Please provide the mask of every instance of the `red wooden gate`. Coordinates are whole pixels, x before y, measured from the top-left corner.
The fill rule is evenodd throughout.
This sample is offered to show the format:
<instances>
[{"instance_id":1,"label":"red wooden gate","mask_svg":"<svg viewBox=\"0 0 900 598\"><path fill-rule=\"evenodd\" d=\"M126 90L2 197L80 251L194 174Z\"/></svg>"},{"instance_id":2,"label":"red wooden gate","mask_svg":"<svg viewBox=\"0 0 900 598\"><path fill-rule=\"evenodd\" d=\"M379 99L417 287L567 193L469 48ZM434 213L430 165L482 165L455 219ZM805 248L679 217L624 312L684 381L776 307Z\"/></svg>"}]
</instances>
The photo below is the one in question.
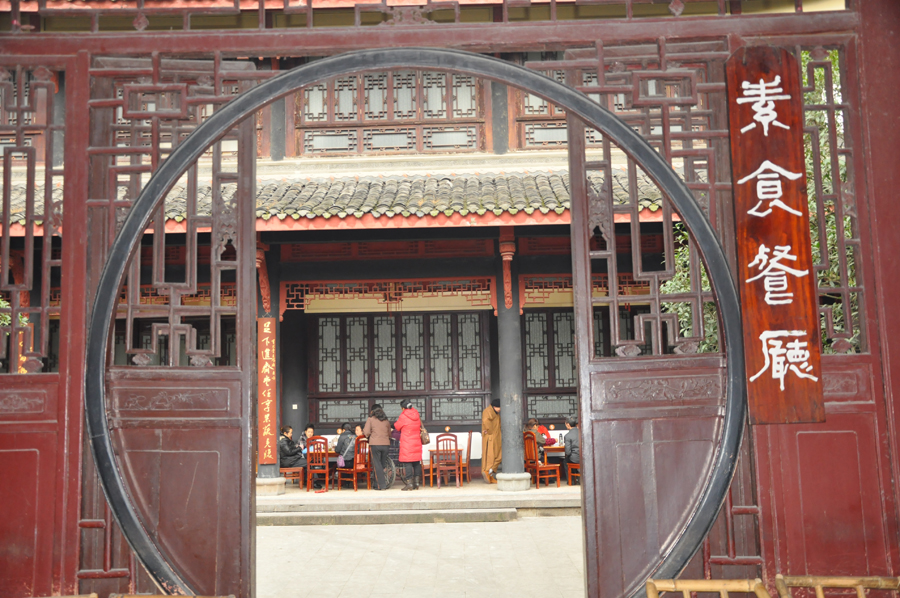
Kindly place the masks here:
<instances>
[{"instance_id":1,"label":"red wooden gate","mask_svg":"<svg viewBox=\"0 0 900 598\"><path fill-rule=\"evenodd\" d=\"M390 16L396 27L315 27L312 5L305 12L307 28L239 33L226 38L233 56L289 56L300 48L309 55L403 43L499 51L575 47L559 70L582 71L574 85L612 105L631 106L633 124L668 160L690 161L695 172L684 176L728 250L732 228L721 63L740 44L772 43L793 49L805 62L807 127L814 148L808 166L817 217L838 234L813 237L823 326L826 424L754 429L754 458L741 479L746 502L729 500L695 572L719 575L774 573L896 574L898 567L896 399L891 387L896 319L889 308L895 285L890 177L898 170L891 150L893 53L880 39L896 20L896 5L888 0L854 3L845 11L760 17L727 13L745 2L719 2L719 16L639 19L632 0L622 0L622 19L561 22L554 8L548 21L510 23L511 6L503 5L495 23L468 24L456 14L454 22L439 26ZM19 105L18 119L3 118L4 173L53 148L65 147L65 165L49 169L49 182L35 201L46 205L44 213L12 220L9 207L3 209L2 287L13 323L26 312L35 324L31 358L48 359L47 344L58 329L61 359L44 373L5 373L0 388L0 443L5 484L0 505L21 511L21 517L4 519L0 532L13 557L0 559L4 592L19 595L136 589L142 575L118 533L93 480L91 457L82 455L81 417L86 303L92 299L111 236L151 170L196 122L181 127L183 110L226 101L234 86L259 74L222 71L222 32L191 31L189 10L184 8L184 32L97 32L119 8L87 8L92 32L24 34L19 2L13 2L12 34L3 35L0 80L6 113L15 94L26 98L19 72L27 73L35 103ZM128 468L124 480L149 528L165 521L155 539L197 591L249 594L252 514L248 381L253 356L235 356L235 365L216 365L216 384L175 356L205 360L201 319L231 318L219 287L217 306L193 274L175 279L159 268L165 245L156 234L146 253L134 259L156 264L144 272L155 306L148 312L134 300L141 280L123 298L123 313L138 327L119 331L123 347L135 329L167 334L168 381L183 374L178 391L162 388L152 365L111 369L109 377L111 438ZM604 595L632 591L679 539L669 531L690 522L699 487L684 480L708 476L721 416L721 356L672 357L662 339L675 327L662 303L705 305L711 296L702 285L675 301L654 290L644 294L660 308L635 329L648 325L647 339L620 335L623 361L605 363L581 346L583 412L593 429L598 458L590 472L596 520L588 520L589 580L602 582ZM203 268L234 268L237 305L253 303L252 272L252 213L235 215L236 254L221 253ZM591 259L604 260L603 232L576 228L582 340L594 315L587 305ZM34 260L37 277L16 282L17 240L5 245L16 227L44 226L43 249ZM192 487L220 505L214 523L198 523ZM577 182L578 168L604 170L602 148L587 143L588 159L575 161L569 175ZM605 202L581 195L588 224L602 222ZM63 229L56 228L54 185L64 177ZM251 323L233 308L238 348ZM592 301L595 308L628 303L622 292ZM671 125L688 112L707 120L693 128ZM224 174L249 187L249 150L241 172ZM184 551L194 539L197 549L222 556L195 559ZM230 529L242 539L237 554L224 547ZM141 31L147 19L130 5L123 7ZM193 233L200 246L207 243L201 214ZM66 106L65 118L45 112L59 82L52 106ZM633 350L648 339L651 356L639 358ZM194 470L209 476L203 485L191 484ZM140 61L108 58L116 52L142 57ZM761 514L753 506L753 482L758 485ZM181 60L185 55L203 58L208 67ZM49 293L58 274L61 301ZM757 523L763 553L754 552ZM35 144L5 140L44 137ZM267 26L265 6L260 2L261 27ZM666 382L647 389L649 376ZM700 275L695 251L690 273ZM147 355L132 341L133 356ZM141 108L150 98L159 108Z\"/></svg>"},{"instance_id":2,"label":"red wooden gate","mask_svg":"<svg viewBox=\"0 0 900 598\"><path fill-rule=\"evenodd\" d=\"M465 53L418 49L362 52L317 62L279 76L223 105L177 147L145 186L121 225L99 281L88 342L87 411L92 448L109 501L132 547L161 588L181 592L231 587L250 577L245 547L211 541L225 527L243 528L244 493L230 497L224 481L229 472L209 452L248 454L252 447L227 437L228 420L219 422L211 445L203 445L204 432L198 424L204 411L230 411L241 388L208 388L211 380L223 381L223 374L206 370L116 371L105 382L102 375L108 352L108 326L131 254L124 308L126 312L125 351L137 365L146 366L164 354L159 347L137 348L131 336L141 317L151 319L151 343L167 340L168 366L176 366L182 353L194 366L212 366L211 359L220 357L215 333L220 321L210 322L210 350L199 350L198 331L181 318L232 313L220 305L220 272L228 244L245 247L254 230L244 219L252 218L252 181L241 171L247 138L239 137L237 174L218 172L222 141L213 150L213 191L209 216L203 218L196 195L196 159L234 125L272 100L301 87L366 68L444 68L520 86L570 111L570 166L572 174L574 282L583 407L591 424L585 435L585 518L588 524L589 593L609 596L634 594L649 574L677 575L697 551L723 503L734 470L744 424L743 361L740 342L740 309L724 254L702 210L681 179L657 153L623 121L567 87L510 64ZM633 373L596 377L590 370L620 372L628 368L618 361L596 368L589 352L597 314L583 301L592 295L590 264L603 260L610 281L618 281L613 237L614 213L631 214L633 247L640 247L635 187L626 206L614 206L611 192L587 202L583 132L575 114L602 131L605 160L591 163L605 172L608 189L611 184L610 143L614 142L629 155L630 173L644 167L662 190L666 268L643 268L638 250L635 279L648 281L647 294L631 297L651 305L650 312L636 319L637 330L629 337L617 329L621 290L612 282L606 299L592 300L612 314L612 343L621 357L639 356L643 344L656 356L669 349L685 355L673 362L654 359L651 366L636 365L653 377L635 385ZM170 283L163 265L153 262L151 290L160 296L159 306L143 307L135 282L143 276L135 249L141 232L152 226L153 257L164 255L163 208L187 169L188 252L181 283ZM697 253L687 259L688 292L660 294L660 280L678 275L672 235L673 205L702 246L722 312L723 342L731 341L727 373L720 358L690 358L702 344L720 342L704 317L713 296L703 285ZM166 64L154 62L153 85L137 84L134 89L154 96L156 115L129 105L130 84L123 84L122 100L104 99L94 105L152 118L173 113L182 119L187 111L186 86L160 83ZM179 296L197 296L195 233L209 226L212 246L210 308L187 308ZM662 495L655 490L657 470L685 472L687 480ZM626 549L622 539L636 522L647 541L646 550ZM201 470L209 476L203 485L211 495L193 501L194 480ZM209 503L223 510L193 529L188 526ZM629 568L610 573L593 569L601 562L621 562ZM586 234L596 227L600 249L587 252ZM608 414L626 421L607 431L600 421ZM685 304L690 328L678 317L672 302ZM621 559L600 558L601 543L621 554ZM244 293L240 264L230 266L237 269L238 306ZM135 189L142 168L124 168ZM620 490L615 496L594 492L598 484ZM246 338L238 310L237 343ZM179 420L148 416L155 408ZM625 511L627 505L639 505L651 501L636 513ZM170 478L174 480L170 495L160 498ZM224 183L238 184L233 195L226 194ZM212 536L206 545L194 542L196 536ZM610 440L608 446L596 446L600 436ZM212 64L217 82L222 64ZM182 93L173 100L164 97L169 91Z\"/></svg>"}]
</instances>

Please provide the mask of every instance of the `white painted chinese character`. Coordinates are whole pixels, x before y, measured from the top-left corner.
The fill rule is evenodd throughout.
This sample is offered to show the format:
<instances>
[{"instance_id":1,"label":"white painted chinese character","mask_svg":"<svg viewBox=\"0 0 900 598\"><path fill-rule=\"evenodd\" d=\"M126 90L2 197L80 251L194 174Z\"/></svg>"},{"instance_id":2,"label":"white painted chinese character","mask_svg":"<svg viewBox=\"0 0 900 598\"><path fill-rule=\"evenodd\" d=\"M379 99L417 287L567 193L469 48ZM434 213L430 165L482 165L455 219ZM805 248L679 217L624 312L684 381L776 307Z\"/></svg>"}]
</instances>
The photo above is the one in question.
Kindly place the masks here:
<instances>
[{"instance_id":1,"label":"white painted chinese character","mask_svg":"<svg viewBox=\"0 0 900 598\"><path fill-rule=\"evenodd\" d=\"M797 377L818 381L817 377L811 373L813 368L808 362L810 355L807 341L801 341L799 337L806 337L807 333L802 331L775 330L777 331L764 331L760 336L765 362L763 368L748 380L753 382L768 370L771 370L772 379L780 380L780 388L784 391L784 380L788 372L793 372ZM785 342L793 336L793 340Z\"/></svg>"},{"instance_id":2,"label":"white painted chinese character","mask_svg":"<svg viewBox=\"0 0 900 598\"><path fill-rule=\"evenodd\" d=\"M790 304L793 300L793 292L786 292L788 287L787 273L797 277L803 277L808 275L809 271L794 269L783 263L782 260L796 261L797 257L790 254L791 246L775 246L774 251L769 249L765 244L760 244L754 260L749 264L749 268L757 267L760 271L757 275L744 281L748 283L763 278L765 292L765 302L770 305Z\"/></svg>"},{"instance_id":3,"label":"white painted chinese character","mask_svg":"<svg viewBox=\"0 0 900 598\"><path fill-rule=\"evenodd\" d=\"M758 202L754 207L748 210L748 214L760 217L764 217L771 213L773 207L778 207L794 215L802 216L802 212L795 210L780 200L783 195L782 183L779 177L783 177L793 181L801 177L803 173L793 173L778 166L768 160L764 160L758 169L749 175L739 180L737 184L742 184L754 178L757 178L756 191ZM763 211L759 211L764 201L770 202L768 208Z\"/></svg>"},{"instance_id":4,"label":"white painted chinese character","mask_svg":"<svg viewBox=\"0 0 900 598\"><path fill-rule=\"evenodd\" d=\"M746 81L742 82L743 93L744 97L736 99L737 104L752 103L751 108L754 112L753 122L741 129L741 134L756 127L758 123L762 124L765 136L767 136L770 124L789 130L790 127L778 121L778 116L775 110L775 101L791 99L790 95L783 93L783 89L779 86L781 81L780 76L776 75L774 81L766 84L761 78L757 84Z\"/></svg>"}]
</instances>

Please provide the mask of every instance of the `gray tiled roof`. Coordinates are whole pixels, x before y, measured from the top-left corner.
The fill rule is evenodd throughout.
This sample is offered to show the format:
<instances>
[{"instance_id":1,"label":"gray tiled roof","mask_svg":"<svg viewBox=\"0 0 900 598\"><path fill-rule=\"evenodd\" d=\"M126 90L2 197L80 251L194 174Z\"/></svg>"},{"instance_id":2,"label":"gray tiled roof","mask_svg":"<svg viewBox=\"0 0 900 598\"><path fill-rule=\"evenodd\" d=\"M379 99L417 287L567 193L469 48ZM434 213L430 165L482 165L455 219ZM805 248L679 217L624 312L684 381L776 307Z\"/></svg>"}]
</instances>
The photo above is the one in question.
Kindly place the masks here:
<instances>
[{"instance_id":1,"label":"gray tiled roof","mask_svg":"<svg viewBox=\"0 0 900 598\"><path fill-rule=\"evenodd\" d=\"M562 213L569 208L569 178L567 172L527 173L393 176L271 181L260 181L257 185L257 217L267 220L273 218L355 217L371 214L375 216L421 216L459 213L463 215L493 213ZM646 177L638 175L637 195L642 209L655 211L661 207L661 196L657 187ZM167 197L165 209L167 219L184 220L186 213L185 188L176 185ZM13 219L24 225L25 185L13 185L11 198ZM613 191L616 204L628 202L627 172L613 169ZM211 186L199 186L198 191L198 213L208 215L211 199ZM592 175L588 177L596 193L601 193L603 181L602 175ZM226 185L223 189L226 199L235 192L235 185ZM54 200L62 198L62 187L54 189ZM43 187L37 187L36 198L43 198ZM41 215L43 202L39 199L36 212Z\"/></svg>"}]
</instances>

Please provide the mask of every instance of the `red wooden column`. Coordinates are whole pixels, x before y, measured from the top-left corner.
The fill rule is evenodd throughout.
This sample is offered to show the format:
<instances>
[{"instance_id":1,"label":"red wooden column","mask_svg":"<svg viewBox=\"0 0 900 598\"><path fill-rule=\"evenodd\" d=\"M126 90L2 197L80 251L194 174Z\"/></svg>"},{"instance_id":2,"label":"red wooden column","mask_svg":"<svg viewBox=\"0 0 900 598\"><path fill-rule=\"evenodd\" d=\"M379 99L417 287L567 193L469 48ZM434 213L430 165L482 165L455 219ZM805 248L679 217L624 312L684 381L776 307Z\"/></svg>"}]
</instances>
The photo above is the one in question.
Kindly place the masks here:
<instances>
[{"instance_id":1,"label":"red wooden column","mask_svg":"<svg viewBox=\"0 0 900 598\"><path fill-rule=\"evenodd\" d=\"M880 359L883 381L884 403L879 402L879 416L884 416L886 421L877 448L881 456L881 463L890 466L882 468L882 499L889 548L885 572L891 575L900 575L900 472L900 312L897 308L897 299L900 294L900 238L897 231L900 218L895 197L900 185L900 154L897 150L897 140L900 136L900 113L896 96L900 85L900 7L894 0L869 0L855 3L861 18L859 55L854 57L859 65L860 89L859 105L862 109L860 133L865 149L865 169L856 176L865 183L857 186L868 191L872 242L875 265L874 271L877 330L873 325L871 333L879 339Z\"/></svg>"}]
</instances>

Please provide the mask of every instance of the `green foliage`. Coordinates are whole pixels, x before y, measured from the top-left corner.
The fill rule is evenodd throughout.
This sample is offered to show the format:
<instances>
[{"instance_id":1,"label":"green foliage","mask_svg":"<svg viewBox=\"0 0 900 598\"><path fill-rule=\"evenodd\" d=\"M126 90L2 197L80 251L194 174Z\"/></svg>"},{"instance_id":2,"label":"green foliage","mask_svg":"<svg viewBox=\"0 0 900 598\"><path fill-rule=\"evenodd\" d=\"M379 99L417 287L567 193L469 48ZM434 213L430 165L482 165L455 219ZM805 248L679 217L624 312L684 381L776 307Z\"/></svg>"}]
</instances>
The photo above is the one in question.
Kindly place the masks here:
<instances>
[{"instance_id":1,"label":"green foliage","mask_svg":"<svg viewBox=\"0 0 900 598\"><path fill-rule=\"evenodd\" d=\"M11 316L9 312L0 312L0 327L6 327L10 326ZM4 297L0 296L0 309L6 310L10 309L10 304ZM29 321L27 314L19 314L19 325L22 326L27 325ZM8 336L8 333L4 334Z\"/></svg>"},{"instance_id":2,"label":"green foliage","mask_svg":"<svg viewBox=\"0 0 900 598\"><path fill-rule=\"evenodd\" d=\"M689 237L685 226L679 222L674 225L674 239L675 243L674 260L675 273L672 279L660 285L660 293L664 295L696 292L691 283L691 259ZM702 308L703 328L703 340L699 341L698 352L718 352L718 317L715 305L712 301L704 303ZM700 331L694 330L694 308L690 302L664 302L660 305L663 311L675 314L678 318L681 337L698 336ZM701 277L700 288L706 292L711 288L705 268L700 262L699 267Z\"/></svg>"},{"instance_id":3,"label":"green foliage","mask_svg":"<svg viewBox=\"0 0 900 598\"><path fill-rule=\"evenodd\" d=\"M841 236L852 237L855 223L849 215L837 216L834 204L827 196L838 193L848 181L847 162L836 150L844 147L845 115L836 110L834 118L835 146L832 146L830 123L831 115L826 111L813 108L805 111L806 129L815 128L817 136L807 132L804 139L813 262L817 267L817 281L820 292L820 306L831 308L833 326L836 332L855 331L849 340L852 352L859 352L861 347L858 293L851 293L846 303L839 292L828 293L826 288L856 287L856 256L851 248L846 248L847 282L843 282L839 253L845 251ZM839 54L838 50L829 50L827 59L831 64L831 81L826 68L818 67L813 69L811 80L807 80L807 66L814 61L809 51L801 52L801 64L806 85L815 87L812 91L806 93L804 98L806 106L822 106L831 102L840 103L842 99ZM827 326L828 315L819 309L824 353L835 353L834 340L828 337ZM821 189L816 189L816 150L818 150L821 176Z\"/></svg>"},{"instance_id":4,"label":"green foliage","mask_svg":"<svg viewBox=\"0 0 900 598\"><path fill-rule=\"evenodd\" d=\"M5 327L10 325L11 317L10 313L0 312L0 327ZM0 309L10 309L10 304L0 295Z\"/></svg>"}]
</instances>

